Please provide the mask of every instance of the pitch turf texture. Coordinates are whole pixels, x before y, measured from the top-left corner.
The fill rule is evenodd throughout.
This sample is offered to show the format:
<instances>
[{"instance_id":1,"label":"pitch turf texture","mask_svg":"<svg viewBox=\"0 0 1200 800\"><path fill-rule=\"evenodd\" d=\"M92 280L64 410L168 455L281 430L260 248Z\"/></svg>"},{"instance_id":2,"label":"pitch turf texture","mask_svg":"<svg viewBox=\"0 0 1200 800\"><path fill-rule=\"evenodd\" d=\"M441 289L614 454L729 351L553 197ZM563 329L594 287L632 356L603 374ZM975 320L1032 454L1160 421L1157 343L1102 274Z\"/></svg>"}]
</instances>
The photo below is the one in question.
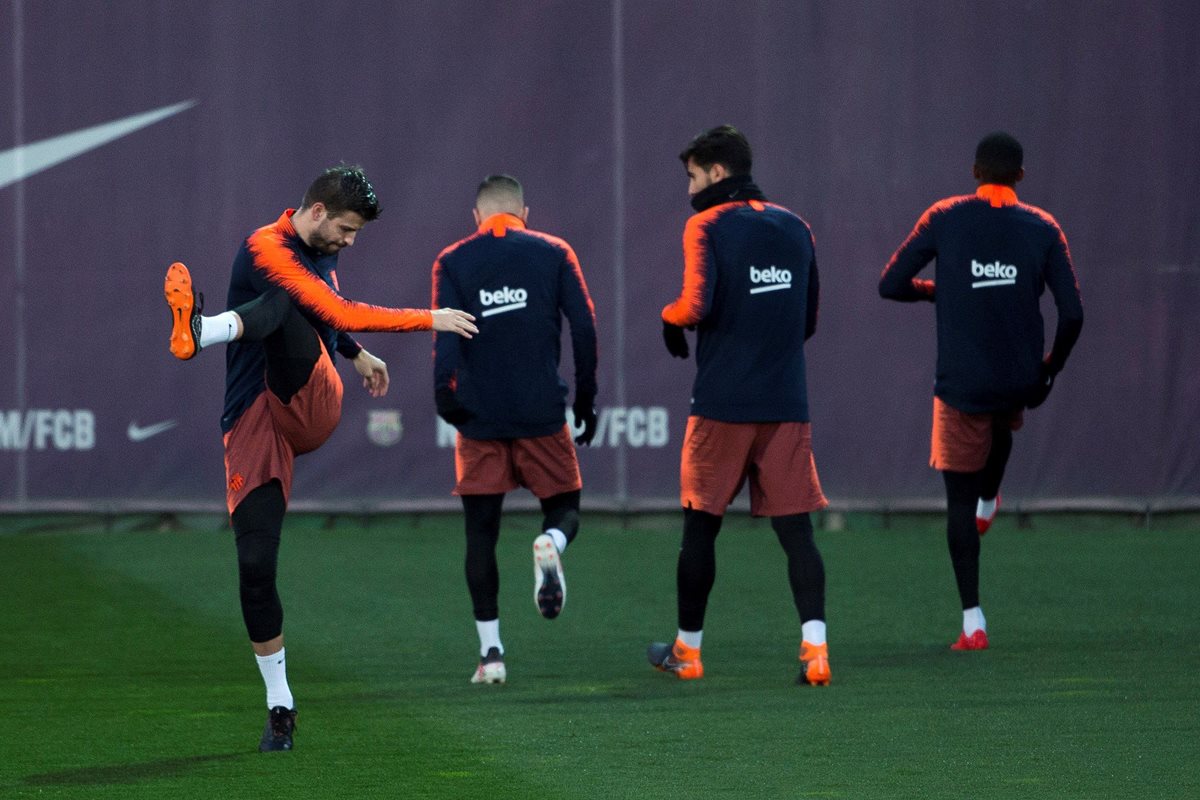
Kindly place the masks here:
<instances>
[{"instance_id":1,"label":"pitch turf texture","mask_svg":"<svg viewBox=\"0 0 1200 800\"><path fill-rule=\"evenodd\" d=\"M587 517L581 537L566 556L569 596L563 617L545 622L533 610L530 551L536 517L508 516L500 544L502 625L510 680L506 686L469 685L478 650L462 570L461 518L450 515L359 519L294 516L287 522L281 563L290 677L300 712L295 752L256 753L265 714L262 685L240 624L231 535L216 518L189 517L179 530L146 530L133 519L106 524L79 518L1 518L0 797L397 798L1180 798L1200 796L1197 518L1035 517L1028 528L1003 515L984 541L984 597L994 649L976 654L948 651L960 620L939 517L850 516L848 530L817 534L827 565L833 685L824 689L796 686L798 632L781 553L767 524L731 517L718 542L718 573L704 641L705 680L685 683L652 670L643 659L647 642L673 636L678 517Z\"/></svg>"}]
</instances>

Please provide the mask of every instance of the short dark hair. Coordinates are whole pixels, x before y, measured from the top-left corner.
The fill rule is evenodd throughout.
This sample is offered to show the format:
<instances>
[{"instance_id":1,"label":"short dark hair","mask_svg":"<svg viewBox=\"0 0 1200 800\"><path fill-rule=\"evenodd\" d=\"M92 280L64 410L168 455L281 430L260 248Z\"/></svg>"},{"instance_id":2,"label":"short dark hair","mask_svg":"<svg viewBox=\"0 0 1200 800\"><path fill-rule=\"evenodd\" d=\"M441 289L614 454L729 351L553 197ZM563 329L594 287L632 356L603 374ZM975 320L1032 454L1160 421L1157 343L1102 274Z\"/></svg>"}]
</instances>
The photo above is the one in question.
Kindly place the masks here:
<instances>
[{"instance_id":1,"label":"short dark hair","mask_svg":"<svg viewBox=\"0 0 1200 800\"><path fill-rule=\"evenodd\" d=\"M523 203L523 189L518 179L506 174L494 174L488 176L479 184L476 194L476 201L483 199L487 196L510 195Z\"/></svg>"},{"instance_id":2,"label":"short dark hair","mask_svg":"<svg viewBox=\"0 0 1200 800\"><path fill-rule=\"evenodd\" d=\"M1017 139L1005 132L998 131L986 135L977 145L975 156L975 166L979 169L980 178L983 182L1012 186L1018 181L1023 164L1023 148Z\"/></svg>"},{"instance_id":3,"label":"short dark hair","mask_svg":"<svg viewBox=\"0 0 1200 800\"><path fill-rule=\"evenodd\" d=\"M338 165L325 170L307 189L302 201L301 208L308 208L319 202L325 206L330 215L334 216L348 211L356 213L367 222L375 220L382 211L373 187L359 166Z\"/></svg>"},{"instance_id":4,"label":"short dark hair","mask_svg":"<svg viewBox=\"0 0 1200 800\"><path fill-rule=\"evenodd\" d=\"M752 152L746 137L732 125L721 125L697 135L678 156L685 165L691 160L701 167L706 169L715 164L723 164L732 176L749 174L752 166Z\"/></svg>"}]
</instances>

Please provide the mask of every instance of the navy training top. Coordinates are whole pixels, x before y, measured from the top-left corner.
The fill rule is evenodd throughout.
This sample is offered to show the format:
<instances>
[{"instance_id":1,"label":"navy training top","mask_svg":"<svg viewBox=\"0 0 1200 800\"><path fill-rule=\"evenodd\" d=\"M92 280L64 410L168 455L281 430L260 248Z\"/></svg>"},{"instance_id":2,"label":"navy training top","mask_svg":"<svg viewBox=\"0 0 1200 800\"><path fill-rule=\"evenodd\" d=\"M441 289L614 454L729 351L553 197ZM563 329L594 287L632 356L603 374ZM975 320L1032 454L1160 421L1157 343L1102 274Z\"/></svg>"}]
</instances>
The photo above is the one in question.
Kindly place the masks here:
<instances>
[{"instance_id":1,"label":"navy training top","mask_svg":"<svg viewBox=\"0 0 1200 800\"><path fill-rule=\"evenodd\" d=\"M767 202L748 176L734 176L707 187L692 200L700 211L688 219L683 236L684 274L681 296L662 310L663 321L680 326L695 326L698 333L696 351L697 367L690 413L725 422L809 422L804 341L815 332L819 290L814 241L808 224L786 208Z\"/></svg>"},{"instance_id":2,"label":"navy training top","mask_svg":"<svg viewBox=\"0 0 1200 800\"><path fill-rule=\"evenodd\" d=\"M567 385L559 375L562 317L568 318L573 351L576 396L596 394L597 344L594 309L578 260L572 248L562 239L526 228L523 219L503 212L485 219L475 233L443 250L432 265L433 308L454 307L474 314L479 333L469 340L450 334L434 334L434 389L453 387L458 401L475 416L457 428L463 435L475 439L529 438L554 434L564 426Z\"/></svg>"},{"instance_id":3,"label":"navy training top","mask_svg":"<svg viewBox=\"0 0 1200 800\"><path fill-rule=\"evenodd\" d=\"M1083 318L1081 298L1065 235L1052 216L1037 207L1019 203L1012 187L984 183L975 194L951 197L934 204L925 212L884 269L878 289L882 297L903 301L932 300L936 306L938 351L934 394L953 407L969 414L1020 409L1040 379L1043 360L1051 373L1060 372L1081 330ZM1044 358L1044 324L1038 300L1048 285L1057 308L1058 322L1052 351ZM916 279L916 274L936 257L935 280Z\"/></svg>"}]
</instances>

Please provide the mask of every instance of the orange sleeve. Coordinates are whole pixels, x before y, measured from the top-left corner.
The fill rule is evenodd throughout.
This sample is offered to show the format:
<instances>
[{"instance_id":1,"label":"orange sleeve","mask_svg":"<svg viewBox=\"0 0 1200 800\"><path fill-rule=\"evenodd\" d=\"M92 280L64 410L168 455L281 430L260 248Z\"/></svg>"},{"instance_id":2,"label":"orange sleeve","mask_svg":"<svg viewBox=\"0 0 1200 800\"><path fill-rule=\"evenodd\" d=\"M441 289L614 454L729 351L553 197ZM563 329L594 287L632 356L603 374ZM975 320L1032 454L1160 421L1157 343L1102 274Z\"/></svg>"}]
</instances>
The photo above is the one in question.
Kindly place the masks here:
<instances>
[{"instance_id":1,"label":"orange sleeve","mask_svg":"<svg viewBox=\"0 0 1200 800\"><path fill-rule=\"evenodd\" d=\"M349 300L343 297L302 264L277 230L270 225L256 231L247 242L256 268L273 284L283 288L296 304L338 331L416 331L432 329L432 315L429 309L401 309L378 306Z\"/></svg>"},{"instance_id":2,"label":"orange sleeve","mask_svg":"<svg viewBox=\"0 0 1200 800\"><path fill-rule=\"evenodd\" d=\"M713 255L708 236L708 225L715 215L703 213L692 216L686 224L683 238L684 266L683 286L681 294L674 302L663 308L662 318L665 322L682 327L698 324L708 313L712 298L712 282Z\"/></svg>"}]
</instances>

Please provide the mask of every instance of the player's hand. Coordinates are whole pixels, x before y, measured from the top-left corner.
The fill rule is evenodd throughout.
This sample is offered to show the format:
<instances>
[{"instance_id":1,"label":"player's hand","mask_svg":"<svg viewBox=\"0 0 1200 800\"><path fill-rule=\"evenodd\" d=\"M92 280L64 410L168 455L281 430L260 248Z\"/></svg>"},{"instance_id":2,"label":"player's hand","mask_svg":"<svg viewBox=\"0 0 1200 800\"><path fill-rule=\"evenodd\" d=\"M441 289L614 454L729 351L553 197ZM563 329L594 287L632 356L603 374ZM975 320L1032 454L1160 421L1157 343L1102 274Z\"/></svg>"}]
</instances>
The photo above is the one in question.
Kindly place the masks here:
<instances>
[{"instance_id":1,"label":"player's hand","mask_svg":"<svg viewBox=\"0 0 1200 800\"><path fill-rule=\"evenodd\" d=\"M432 327L434 331L455 333L465 338L469 339L479 331L473 323L476 318L468 313L460 310L449 308L440 309L431 309L432 319Z\"/></svg>"},{"instance_id":2,"label":"player's hand","mask_svg":"<svg viewBox=\"0 0 1200 800\"><path fill-rule=\"evenodd\" d=\"M580 395L578 391L572 408L576 426L582 428L581 433L574 440L577 445L590 446L596 432L597 420L594 395L586 394Z\"/></svg>"},{"instance_id":3,"label":"player's hand","mask_svg":"<svg viewBox=\"0 0 1200 800\"><path fill-rule=\"evenodd\" d=\"M687 359L689 355L689 348L687 340L682 327L671 324L664 321L663 326L663 339L668 351L672 356L683 359Z\"/></svg>"},{"instance_id":4,"label":"player's hand","mask_svg":"<svg viewBox=\"0 0 1200 800\"><path fill-rule=\"evenodd\" d=\"M383 397L387 392L389 385L389 377L385 362L363 349L352 361L356 370L363 378L363 385L372 397Z\"/></svg>"},{"instance_id":5,"label":"player's hand","mask_svg":"<svg viewBox=\"0 0 1200 800\"><path fill-rule=\"evenodd\" d=\"M435 402L438 415L449 424L457 427L473 419L475 415L458 401L455 390L447 385L435 389Z\"/></svg>"},{"instance_id":6,"label":"player's hand","mask_svg":"<svg viewBox=\"0 0 1200 800\"><path fill-rule=\"evenodd\" d=\"M1047 398L1053 387L1055 376L1050 370L1049 366L1043 362L1040 368L1039 381L1029 390L1025 404L1027 408L1032 409L1039 407Z\"/></svg>"}]
</instances>

